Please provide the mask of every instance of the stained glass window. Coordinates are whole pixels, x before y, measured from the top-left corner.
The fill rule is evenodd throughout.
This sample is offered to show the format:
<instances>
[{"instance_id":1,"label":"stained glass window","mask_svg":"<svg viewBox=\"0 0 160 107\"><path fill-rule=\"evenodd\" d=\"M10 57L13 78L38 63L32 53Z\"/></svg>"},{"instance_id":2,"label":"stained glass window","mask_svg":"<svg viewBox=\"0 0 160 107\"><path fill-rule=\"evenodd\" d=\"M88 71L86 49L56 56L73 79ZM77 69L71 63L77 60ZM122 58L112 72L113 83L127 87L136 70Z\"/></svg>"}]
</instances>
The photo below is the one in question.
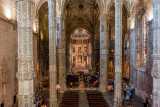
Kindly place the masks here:
<instances>
[{"instance_id":1,"label":"stained glass window","mask_svg":"<svg viewBox=\"0 0 160 107\"><path fill-rule=\"evenodd\" d=\"M147 47L146 42L146 22L147 18L145 14L143 17L143 64L146 64L146 51Z\"/></svg>"}]
</instances>

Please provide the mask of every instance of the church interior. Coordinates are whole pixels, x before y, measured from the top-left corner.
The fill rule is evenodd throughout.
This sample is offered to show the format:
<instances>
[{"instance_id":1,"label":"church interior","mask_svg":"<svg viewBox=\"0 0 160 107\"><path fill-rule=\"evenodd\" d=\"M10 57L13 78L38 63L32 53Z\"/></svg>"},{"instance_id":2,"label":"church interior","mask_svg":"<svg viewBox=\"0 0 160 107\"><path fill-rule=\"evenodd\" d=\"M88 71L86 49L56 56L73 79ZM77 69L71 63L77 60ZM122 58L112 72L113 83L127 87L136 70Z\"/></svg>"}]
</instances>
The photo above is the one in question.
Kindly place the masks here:
<instances>
[{"instance_id":1,"label":"church interior","mask_svg":"<svg viewBox=\"0 0 160 107\"><path fill-rule=\"evenodd\" d=\"M0 5L0 107L160 107L160 0L1 0Z\"/></svg>"}]
</instances>

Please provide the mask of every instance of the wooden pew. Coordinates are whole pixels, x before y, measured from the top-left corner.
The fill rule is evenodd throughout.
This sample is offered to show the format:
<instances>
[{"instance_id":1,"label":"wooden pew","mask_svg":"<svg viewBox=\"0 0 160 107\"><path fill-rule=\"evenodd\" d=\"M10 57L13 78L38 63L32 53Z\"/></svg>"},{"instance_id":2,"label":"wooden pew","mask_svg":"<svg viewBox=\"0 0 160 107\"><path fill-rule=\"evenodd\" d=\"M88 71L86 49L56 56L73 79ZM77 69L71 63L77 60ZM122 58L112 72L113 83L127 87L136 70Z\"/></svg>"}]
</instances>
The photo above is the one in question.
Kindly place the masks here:
<instances>
[{"instance_id":1,"label":"wooden pew","mask_svg":"<svg viewBox=\"0 0 160 107\"><path fill-rule=\"evenodd\" d=\"M87 94L89 105L91 107L109 107L105 100L104 99L104 98L101 92L97 91L88 91Z\"/></svg>"},{"instance_id":2,"label":"wooden pew","mask_svg":"<svg viewBox=\"0 0 160 107\"><path fill-rule=\"evenodd\" d=\"M79 92L77 91L68 91L64 93L60 106L61 107L78 107L79 105Z\"/></svg>"}]
</instances>

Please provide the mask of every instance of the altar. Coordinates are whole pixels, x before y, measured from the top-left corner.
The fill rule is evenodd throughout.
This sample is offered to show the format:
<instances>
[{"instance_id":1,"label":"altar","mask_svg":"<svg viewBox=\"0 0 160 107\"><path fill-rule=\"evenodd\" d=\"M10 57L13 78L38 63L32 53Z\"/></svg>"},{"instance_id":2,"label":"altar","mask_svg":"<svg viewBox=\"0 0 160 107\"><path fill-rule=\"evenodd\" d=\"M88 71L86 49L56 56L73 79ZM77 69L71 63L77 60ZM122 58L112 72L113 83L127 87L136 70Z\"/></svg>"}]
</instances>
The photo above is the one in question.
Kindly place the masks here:
<instances>
[{"instance_id":1,"label":"altar","mask_svg":"<svg viewBox=\"0 0 160 107\"><path fill-rule=\"evenodd\" d=\"M70 69L71 71L70 72L76 73L80 72L89 73L89 72L91 69L91 60L92 50L92 46L90 40L90 34L84 29L78 29L71 35L70 50L70 65L71 69Z\"/></svg>"}]
</instances>

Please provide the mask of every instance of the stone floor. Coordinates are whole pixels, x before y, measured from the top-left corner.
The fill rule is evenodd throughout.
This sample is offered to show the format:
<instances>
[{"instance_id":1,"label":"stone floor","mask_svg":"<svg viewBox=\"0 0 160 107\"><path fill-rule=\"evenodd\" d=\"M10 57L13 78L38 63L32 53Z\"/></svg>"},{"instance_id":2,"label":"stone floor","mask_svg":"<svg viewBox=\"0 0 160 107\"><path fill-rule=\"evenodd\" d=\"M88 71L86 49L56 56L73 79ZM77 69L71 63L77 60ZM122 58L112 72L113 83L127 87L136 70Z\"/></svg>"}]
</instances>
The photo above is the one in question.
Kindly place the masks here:
<instances>
[{"instance_id":1,"label":"stone floor","mask_svg":"<svg viewBox=\"0 0 160 107\"><path fill-rule=\"evenodd\" d=\"M89 107L87 96L86 91L79 91L79 107Z\"/></svg>"},{"instance_id":2,"label":"stone floor","mask_svg":"<svg viewBox=\"0 0 160 107\"><path fill-rule=\"evenodd\" d=\"M135 95L131 98L131 99L127 101L128 100L124 100L123 107L143 107L143 100ZM113 107L114 101L113 102L114 97L114 93L112 92L107 92L109 93L104 93L103 95L105 99L108 103L110 107Z\"/></svg>"},{"instance_id":3,"label":"stone floor","mask_svg":"<svg viewBox=\"0 0 160 107\"><path fill-rule=\"evenodd\" d=\"M79 83L79 87L77 88L69 88L66 90L79 90L79 107L89 107L88 101L87 97L86 90L98 90L98 88L85 88L85 85L83 79L78 79L80 80ZM143 107L143 100L138 97L134 95L131 100L127 101L125 99L123 107ZM114 94L113 92L109 92L107 93L103 93L103 95L105 99L109 105L111 107L115 107L113 106L114 102L113 100L114 98ZM48 102L49 98L49 88L45 88L41 91L37 93L41 95L42 95L46 98L47 102ZM58 105L59 105L62 99L63 96L64 95L59 93L58 96ZM47 107L49 107L49 106L47 103Z\"/></svg>"}]
</instances>

